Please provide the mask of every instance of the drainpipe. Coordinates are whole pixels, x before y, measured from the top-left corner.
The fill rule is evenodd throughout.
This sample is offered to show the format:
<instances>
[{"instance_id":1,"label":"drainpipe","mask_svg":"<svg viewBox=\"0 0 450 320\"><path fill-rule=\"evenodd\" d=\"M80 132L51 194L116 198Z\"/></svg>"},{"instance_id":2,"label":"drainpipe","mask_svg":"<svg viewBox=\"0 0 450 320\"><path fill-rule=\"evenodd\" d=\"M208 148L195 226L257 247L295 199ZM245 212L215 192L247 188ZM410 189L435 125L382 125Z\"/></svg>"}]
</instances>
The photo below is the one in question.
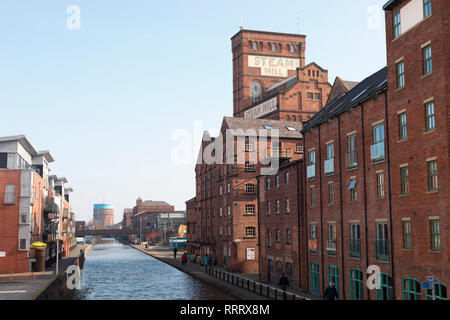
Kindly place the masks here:
<instances>
[{"instance_id":1,"label":"drainpipe","mask_svg":"<svg viewBox=\"0 0 450 320\"><path fill-rule=\"evenodd\" d=\"M258 231L258 240L257 244L258 252L258 262L259 266L258 270L260 281L261 279L261 266L262 268L261 261L262 261L261 256L262 245L261 244L261 231L260 212L260 178L262 176L257 177L257 200L258 198L257 205L257 211Z\"/></svg>"},{"instance_id":2,"label":"drainpipe","mask_svg":"<svg viewBox=\"0 0 450 320\"><path fill-rule=\"evenodd\" d=\"M366 266L366 271L369 266L368 245L368 235L367 212L367 197L366 192L367 194L366 178L365 180L366 174L366 168L365 161L366 157L365 154L365 150L364 117L364 109L362 104L358 104L361 108L361 120L362 130L361 128L362 134L362 156L363 174L364 180L363 178L364 200L364 224L365 232ZM367 299L370 300L370 291L367 287Z\"/></svg>"},{"instance_id":3,"label":"drainpipe","mask_svg":"<svg viewBox=\"0 0 450 320\"><path fill-rule=\"evenodd\" d=\"M304 163L303 159L302 162L297 162L296 166L296 170L297 176L296 175L297 195L297 220L298 218L297 224L298 246L298 255L299 265L298 263L299 268L298 272L299 276L299 287L302 288L301 284L302 276L301 278L302 261L301 256L302 252L301 247L301 239L300 235L301 223L301 203L300 196L301 198L300 189L299 179L300 177L300 168L299 170L300 163Z\"/></svg>"},{"instance_id":4,"label":"drainpipe","mask_svg":"<svg viewBox=\"0 0 450 320\"><path fill-rule=\"evenodd\" d=\"M323 218L322 197L322 172L321 163L322 165L321 158L321 137L320 124L318 127L318 163L319 179L319 183L320 205L320 214L321 236L321 261L322 269L321 267L322 281L322 293L323 293L325 289L324 266L324 233Z\"/></svg>"},{"instance_id":5,"label":"drainpipe","mask_svg":"<svg viewBox=\"0 0 450 320\"><path fill-rule=\"evenodd\" d=\"M342 273L341 271L342 277L342 299L345 299L345 292L346 284L345 279L344 256L344 241L343 234L344 236L343 221L343 217L342 186L342 163L341 158L342 160L341 143L341 139L340 120L340 116L337 117L338 123L338 138L339 160L339 174L340 196L340 218L341 240L341 245L340 247L341 251L341 255Z\"/></svg>"},{"instance_id":6,"label":"drainpipe","mask_svg":"<svg viewBox=\"0 0 450 320\"><path fill-rule=\"evenodd\" d=\"M388 181L389 203L389 217L390 233L391 241L390 239L391 259L390 257L391 263L392 276L393 286L393 299L395 300L396 297L395 292L396 283L395 282L394 257L393 229L392 216L392 207L391 198L392 194L391 189L391 169L390 154L389 131L388 106L387 91L384 92L385 107L385 111L386 133L386 149L388 172L388 177L389 177Z\"/></svg>"},{"instance_id":7,"label":"drainpipe","mask_svg":"<svg viewBox=\"0 0 450 320\"><path fill-rule=\"evenodd\" d=\"M306 271L306 292L310 292L310 281L308 281L310 275L309 274L309 258L308 237L308 216L307 212L308 210L306 193L307 194L306 188L307 178L306 166L308 162L307 163L307 159L305 162L306 146L306 135L307 137L306 131L303 135L303 160L304 158L303 167L303 180L302 178L303 187L302 198L303 198L305 222L305 243Z\"/></svg>"}]
</instances>

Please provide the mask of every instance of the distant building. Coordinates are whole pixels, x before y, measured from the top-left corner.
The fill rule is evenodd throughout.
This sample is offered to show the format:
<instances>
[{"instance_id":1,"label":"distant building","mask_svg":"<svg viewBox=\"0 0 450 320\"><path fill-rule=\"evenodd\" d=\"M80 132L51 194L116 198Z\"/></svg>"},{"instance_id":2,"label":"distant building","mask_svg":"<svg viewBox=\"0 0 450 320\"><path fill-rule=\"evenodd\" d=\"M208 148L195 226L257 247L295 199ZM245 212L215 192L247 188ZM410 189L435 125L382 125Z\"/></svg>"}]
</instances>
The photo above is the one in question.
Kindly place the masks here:
<instances>
[{"instance_id":1,"label":"distant building","mask_svg":"<svg viewBox=\"0 0 450 320\"><path fill-rule=\"evenodd\" d=\"M124 210L122 223L122 227L126 229L131 227L132 223L131 219L133 215L133 209L131 208L127 208L125 209Z\"/></svg>"},{"instance_id":2,"label":"distant building","mask_svg":"<svg viewBox=\"0 0 450 320\"><path fill-rule=\"evenodd\" d=\"M76 221L75 224L75 229L78 230L85 230L86 226L86 221Z\"/></svg>"},{"instance_id":3,"label":"distant building","mask_svg":"<svg viewBox=\"0 0 450 320\"><path fill-rule=\"evenodd\" d=\"M114 206L110 204L94 204L93 215L93 219L96 229L104 229L114 224Z\"/></svg>"}]
</instances>

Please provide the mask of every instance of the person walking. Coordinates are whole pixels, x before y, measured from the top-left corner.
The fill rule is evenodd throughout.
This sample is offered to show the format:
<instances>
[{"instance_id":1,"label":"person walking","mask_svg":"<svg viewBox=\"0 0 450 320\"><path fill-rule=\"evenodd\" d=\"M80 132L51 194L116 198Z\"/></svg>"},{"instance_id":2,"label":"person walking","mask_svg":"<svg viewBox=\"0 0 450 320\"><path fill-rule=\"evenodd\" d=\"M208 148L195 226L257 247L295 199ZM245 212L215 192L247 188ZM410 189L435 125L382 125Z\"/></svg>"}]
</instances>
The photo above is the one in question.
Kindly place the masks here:
<instances>
[{"instance_id":1,"label":"person walking","mask_svg":"<svg viewBox=\"0 0 450 320\"><path fill-rule=\"evenodd\" d=\"M337 300L338 298L338 293L335 287L333 282L330 282L328 287L326 289L324 293L324 298L327 300Z\"/></svg>"},{"instance_id":2,"label":"person walking","mask_svg":"<svg viewBox=\"0 0 450 320\"><path fill-rule=\"evenodd\" d=\"M207 254L205 254L203 261L203 266L204 264L205 268L207 268L209 260L209 258Z\"/></svg>"},{"instance_id":3,"label":"person walking","mask_svg":"<svg viewBox=\"0 0 450 320\"><path fill-rule=\"evenodd\" d=\"M181 256L182 265L184 266L186 263L186 253L182 253L184 254Z\"/></svg>"},{"instance_id":4,"label":"person walking","mask_svg":"<svg viewBox=\"0 0 450 320\"><path fill-rule=\"evenodd\" d=\"M184 253L186 254L186 262L187 264L190 260L188 259L190 259L190 255L189 252Z\"/></svg>"},{"instance_id":5,"label":"person walking","mask_svg":"<svg viewBox=\"0 0 450 320\"><path fill-rule=\"evenodd\" d=\"M176 259L177 253L177 249L175 246L173 250L174 258L175 259Z\"/></svg>"},{"instance_id":6,"label":"person walking","mask_svg":"<svg viewBox=\"0 0 450 320\"><path fill-rule=\"evenodd\" d=\"M284 291L286 291L288 286L289 286L289 281L287 277L286 277L284 273L283 273L279 280L279 284L280 288Z\"/></svg>"}]
</instances>

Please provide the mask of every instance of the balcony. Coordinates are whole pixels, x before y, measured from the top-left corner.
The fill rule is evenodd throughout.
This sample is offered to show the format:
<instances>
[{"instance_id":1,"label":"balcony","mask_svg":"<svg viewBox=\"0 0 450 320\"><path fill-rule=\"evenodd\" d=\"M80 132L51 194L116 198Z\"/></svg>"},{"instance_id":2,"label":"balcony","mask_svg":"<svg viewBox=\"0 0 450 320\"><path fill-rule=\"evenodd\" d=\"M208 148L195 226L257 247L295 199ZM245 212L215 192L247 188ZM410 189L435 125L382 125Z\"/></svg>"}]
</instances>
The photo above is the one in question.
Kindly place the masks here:
<instances>
[{"instance_id":1,"label":"balcony","mask_svg":"<svg viewBox=\"0 0 450 320\"><path fill-rule=\"evenodd\" d=\"M373 161L377 161L384 160L385 158L385 152L384 141L371 145L371 160Z\"/></svg>"},{"instance_id":2,"label":"balcony","mask_svg":"<svg viewBox=\"0 0 450 320\"><path fill-rule=\"evenodd\" d=\"M314 164L307 166L307 178L310 179L315 178L315 164Z\"/></svg>"},{"instance_id":3,"label":"balcony","mask_svg":"<svg viewBox=\"0 0 450 320\"><path fill-rule=\"evenodd\" d=\"M388 248L389 244L388 240L387 240L381 239L383 240L376 240L375 242L376 260L379 261L388 261L389 259L389 250Z\"/></svg>"},{"instance_id":4,"label":"balcony","mask_svg":"<svg viewBox=\"0 0 450 320\"><path fill-rule=\"evenodd\" d=\"M334 158L329 158L331 159L325 160L324 164L324 168L325 174L330 174L334 173Z\"/></svg>"},{"instance_id":5,"label":"balcony","mask_svg":"<svg viewBox=\"0 0 450 320\"><path fill-rule=\"evenodd\" d=\"M4 204L7 205L15 205L16 203L16 193L14 192L6 192L4 195Z\"/></svg>"},{"instance_id":6,"label":"balcony","mask_svg":"<svg viewBox=\"0 0 450 320\"><path fill-rule=\"evenodd\" d=\"M361 240L359 239L350 239L350 257L355 258L360 258L361 254Z\"/></svg>"},{"instance_id":7,"label":"balcony","mask_svg":"<svg viewBox=\"0 0 450 320\"><path fill-rule=\"evenodd\" d=\"M350 150L352 151L347 152L346 157L347 155L347 168L353 168L357 167L357 151L356 149L354 150Z\"/></svg>"},{"instance_id":8,"label":"balcony","mask_svg":"<svg viewBox=\"0 0 450 320\"><path fill-rule=\"evenodd\" d=\"M337 241L334 239L332 239L327 241L327 254L330 256L336 256L337 250Z\"/></svg>"}]
</instances>

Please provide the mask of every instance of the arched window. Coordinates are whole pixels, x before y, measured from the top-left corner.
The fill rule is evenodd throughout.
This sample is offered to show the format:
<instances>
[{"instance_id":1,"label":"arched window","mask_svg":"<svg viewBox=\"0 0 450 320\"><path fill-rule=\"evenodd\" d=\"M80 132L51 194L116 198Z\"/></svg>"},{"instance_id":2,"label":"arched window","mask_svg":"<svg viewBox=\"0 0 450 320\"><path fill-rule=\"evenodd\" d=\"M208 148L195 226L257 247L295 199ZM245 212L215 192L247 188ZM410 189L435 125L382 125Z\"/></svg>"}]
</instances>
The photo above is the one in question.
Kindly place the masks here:
<instances>
[{"instance_id":1,"label":"arched window","mask_svg":"<svg viewBox=\"0 0 450 320\"><path fill-rule=\"evenodd\" d=\"M290 51L291 53L295 53L295 46L293 45L290 46Z\"/></svg>"},{"instance_id":2,"label":"arched window","mask_svg":"<svg viewBox=\"0 0 450 320\"><path fill-rule=\"evenodd\" d=\"M288 43L286 46L286 50L289 51L290 51L290 47L291 47Z\"/></svg>"},{"instance_id":3,"label":"arched window","mask_svg":"<svg viewBox=\"0 0 450 320\"><path fill-rule=\"evenodd\" d=\"M350 299L353 300L362 300L363 298L363 291L364 287L363 280L363 274L361 270L357 269L351 269L350 272Z\"/></svg>"},{"instance_id":4,"label":"arched window","mask_svg":"<svg viewBox=\"0 0 450 320\"><path fill-rule=\"evenodd\" d=\"M278 44L279 50L279 52L282 52L282 44L280 44L282 43Z\"/></svg>"},{"instance_id":5,"label":"arched window","mask_svg":"<svg viewBox=\"0 0 450 320\"><path fill-rule=\"evenodd\" d=\"M255 40L255 42L253 42L253 50L258 50L258 44Z\"/></svg>"},{"instance_id":6,"label":"arched window","mask_svg":"<svg viewBox=\"0 0 450 320\"><path fill-rule=\"evenodd\" d=\"M292 121L296 121L296 116L294 114L292 117Z\"/></svg>"},{"instance_id":7,"label":"arched window","mask_svg":"<svg viewBox=\"0 0 450 320\"><path fill-rule=\"evenodd\" d=\"M388 274L384 273L380 273L381 280L381 288L376 290L376 299L379 300L393 300L393 283L392 276Z\"/></svg>"},{"instance_id":8,"label":"arched window","mask_svg":"<svg viewBox=\"0 0 450 320\"><path fill-rule=\"evenodd\" d=\"M290 121L290 117L291 116L287 115L287 121Z\"/></svg>"},{"instance_id":9,"label":"arched window","mask_svg":"<svg viewBox=\"0 0 450 320\"><path fill-rule=\"evenodd\" d=\"M276 43L272 43L271 47L272 51L276 52L277 50L277 48Z\"/></svg>"},{"instance_id":10,"label":"arched window","mask_svg":"<svg viewBox=\"0 0 450 320\"><path fill-rule=\"evenodd\" d=\"M259 45L259 47L262 51L263 47L263 42L260 42Z\"/></svg>"},{"instance_id":11,"label":"arched window","mask_svg":"<svg viewBox=\"0 0 450 320\"><path fill-rule=\"evenodd\" d=\"M403 296L403 300L420 300L421 296L421 286L420 282L415 279L411 278L404 278L402 281Z\"/></svg>"},{"instance_id":12,"label":"arched window","mask_svg":"<svg viewBox=\"0 0 450 320\"><path fill-rule=\"evenodd\" d=\"M338 267L334 265L329 265L328 268L328 283L333 282L338 293L339 291L339 274Z\"/></svg>"},{"instance_id":13,"label":"arched window","mask_svg":"<svg viewBox=\"0 0 450 320\"><path fill-rule=\"evenodd\" d=\"M255 81L251 83L251 102L252 104L261 100L261 96L262 92L261 85L259 82Z\"/></svg>"}]
</instances>

